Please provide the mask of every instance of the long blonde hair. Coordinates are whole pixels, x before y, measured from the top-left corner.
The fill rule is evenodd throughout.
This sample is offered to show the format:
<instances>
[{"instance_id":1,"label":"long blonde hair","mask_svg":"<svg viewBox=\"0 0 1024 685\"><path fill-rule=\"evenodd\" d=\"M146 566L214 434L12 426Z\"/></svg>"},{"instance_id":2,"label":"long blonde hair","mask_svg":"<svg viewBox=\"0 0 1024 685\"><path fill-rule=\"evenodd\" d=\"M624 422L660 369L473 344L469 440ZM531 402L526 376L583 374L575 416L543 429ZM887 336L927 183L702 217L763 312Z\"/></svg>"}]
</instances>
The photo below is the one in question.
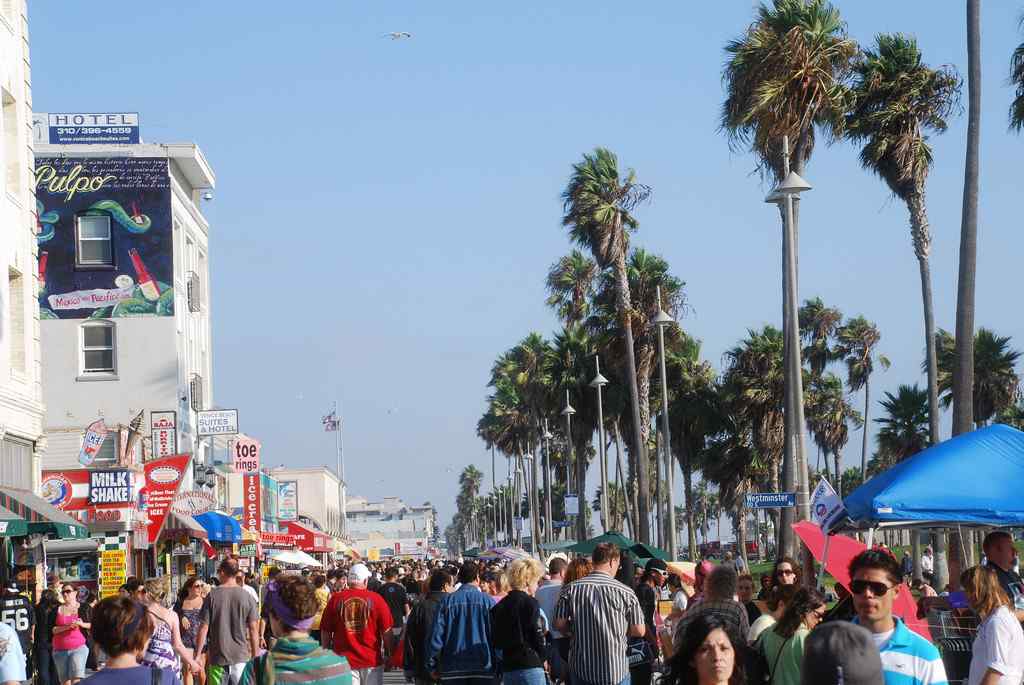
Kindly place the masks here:
<instances>
[{"instance_id":1,"label":"long blonde hair","mask_svg":"<svg viewBox=\"0 0 1024 685\"><path fill-rule=\"evenodd\" d=\"M978 565L965 570L961 575L961 584L973 608L982 619L986 618L1001 606L1012 607L1011 601L999 582L997 573L990 567Z\"/></svg>"}]
</instances>

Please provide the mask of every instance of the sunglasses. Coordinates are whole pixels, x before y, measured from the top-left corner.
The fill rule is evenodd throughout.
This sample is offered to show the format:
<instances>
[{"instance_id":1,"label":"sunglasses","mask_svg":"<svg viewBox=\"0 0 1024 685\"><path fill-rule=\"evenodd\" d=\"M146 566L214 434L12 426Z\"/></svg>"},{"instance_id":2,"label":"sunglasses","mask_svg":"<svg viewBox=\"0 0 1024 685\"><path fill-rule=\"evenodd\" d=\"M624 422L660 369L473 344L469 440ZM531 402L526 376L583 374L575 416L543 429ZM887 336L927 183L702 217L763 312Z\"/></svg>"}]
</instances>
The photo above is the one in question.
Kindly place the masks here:
<instances>
[{"instance_id":1,"label":"sunglasses","mask_svg":"<svg viewBox=\"0 0 1024 685\"><path fill-rule=\"evenodd\" d=\"M779 576L780 575L795 575L795 571L790 569L782 569L778 571Z\"/></svg>"},{"instance_id":2,"label":"sunglasses","mask_svg":"<svg viewBox=\"0 0 1024 685\"><path fill-rule=\"evenodd\" d=\"M863 595L869 588L873 596L880 597L891 591L892 586L879 582L863 580L853 580L850 584L850 591L856 595Z\"/></svg>"}]
</instances>

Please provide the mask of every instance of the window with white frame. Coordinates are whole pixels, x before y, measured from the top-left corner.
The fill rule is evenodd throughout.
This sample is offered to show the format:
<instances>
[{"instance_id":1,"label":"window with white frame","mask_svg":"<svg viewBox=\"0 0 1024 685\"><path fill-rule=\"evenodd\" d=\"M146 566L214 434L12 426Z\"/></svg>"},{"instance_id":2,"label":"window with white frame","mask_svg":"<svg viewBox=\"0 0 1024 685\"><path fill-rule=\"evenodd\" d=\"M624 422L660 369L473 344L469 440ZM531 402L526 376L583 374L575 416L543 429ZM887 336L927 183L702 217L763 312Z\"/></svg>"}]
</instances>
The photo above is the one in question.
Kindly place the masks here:
<instances>
[{"instance_id":1,"label":"window with white frame","mask_svg":"<svg viewBox=\"0 0 1024 685\"><path fill-rule=\"evenodd\" d=\"M81 372L83 376L96 375L112 375L116 373L116 346L115 323L106 321L93 321L82 324L81 329Z\"/></svg>"},{"instance_id":2,"label":"window with white frame","mask_svg":"<svg viewBox=\"0 0 1024 685\"><path fill-rule=\"evenodd\" d=\"M76 217L76 262L78 266L87 267L109 267L114 265L110 215L104 214L85 214Z\"/></svg>"}]
</instances>

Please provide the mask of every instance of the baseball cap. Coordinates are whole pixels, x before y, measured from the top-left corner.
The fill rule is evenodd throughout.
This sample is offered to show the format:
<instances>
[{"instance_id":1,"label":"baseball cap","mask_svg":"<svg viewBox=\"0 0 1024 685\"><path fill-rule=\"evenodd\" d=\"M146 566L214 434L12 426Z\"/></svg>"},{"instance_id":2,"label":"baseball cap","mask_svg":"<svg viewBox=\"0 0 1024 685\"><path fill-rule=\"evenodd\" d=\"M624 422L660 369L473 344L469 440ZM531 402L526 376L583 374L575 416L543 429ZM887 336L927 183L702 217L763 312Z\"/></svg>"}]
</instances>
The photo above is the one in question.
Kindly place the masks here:
<instances>
[{"instance_id":1,"label":"baseball cap","mask_svg":"<svg viewBox=\"0 0 1024 685\"><path fill-rule=\"evenodd\" d=\"M369 579L371 575L371 573L365 564L357 563L350 568L348 575L348 580L351 582L363 582Z\"/></svg>"},{"instance_id":2,"label":"baseball cap","mask_svg":"<svg viewBox=\"0 0 1024 685\"><path fill-rule=\"evenodd\" d=\"M845 621L835 621L820 625L807 636L803 651L802 682L818 685L883 685L882 665L879 653L870 633L862 627Z\"/></svg>"},{"instance_id":3,"label":"baseball cap","mask_svg":"<svg viewBox=\"0 0 1024 685\"><path fill-rule=\"evenodd\" d=\"M667 573L668 568L666 562L657 558L650 558L645 565L645 571L657 571L663 574Z\"/></svg>"}]
</instances>

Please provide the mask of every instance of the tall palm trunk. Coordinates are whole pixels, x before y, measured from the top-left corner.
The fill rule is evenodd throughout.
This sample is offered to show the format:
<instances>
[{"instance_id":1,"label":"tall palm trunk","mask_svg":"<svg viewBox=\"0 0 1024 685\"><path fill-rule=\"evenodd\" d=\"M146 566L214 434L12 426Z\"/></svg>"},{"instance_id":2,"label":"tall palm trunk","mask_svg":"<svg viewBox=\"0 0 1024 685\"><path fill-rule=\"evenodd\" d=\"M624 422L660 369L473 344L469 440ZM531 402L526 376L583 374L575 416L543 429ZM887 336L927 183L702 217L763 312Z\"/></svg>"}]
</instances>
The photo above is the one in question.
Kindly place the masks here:
<instances>
[{"instance_id":1,"label":"tall palm trunk","mask_svg":"<svg viewBox=\"0 0 1024 685\"><path fill-rule=\"evenodd\" d=\"M833 455L835 468L835 488L839 496L843 498L844 494L842 491L842 475L840 463L841 456L838 452Z\"/></svg>"},{"instance_id":2,"label":"tall palm trunk","mask_svg":"<svg viewBox=\"0 0 1024 685\"><path fill-rule=\"evenodd\" d=\"M631 307L631 298L626 267L626 251L622 248L617 256L614 265L616 280L616 297L618 311L623 329L625 342L625 362L631 402L635 449L630 452L638 467L636 471L638 489L643 496L638 498L639 542L650 544L649 511L649 504L648 500L649 486L647 470L646 446L643 441L643 427L640 410L634 341L630 317ZM616 217L616 232L622 232L621 219Z\"/></svg>"},{"instance_id":3,"label":"tall palm trunk","mask_svg":"<svg viewBox=\"0 0 1024 685\"><path fill-rule=\"evenodd\" d=\"M744 496L737 497L736 513L739 524L737 534L738 546L737 555L743 559L744 569L749 569L747 553L746 516L746 509L744 503Z\"/></svg>"},{"instance_id":4,"label":"tall palm trunk","mask_svg":"<svg viewBox=\"0 0 1024 685\"><path fill-rule=\"evenodd\" d=\"M934 316L934 307L929 258L930 254L931 240L923 188L909 197L908 204L910 213L914 250L919 263L925 332L929 415L929 444L934 445L941 441L939 422L940 416L938 402L937 371L937 361ZM915 529L911 535L914 564L914 579L922 579L920 530ZM936 535L932 541L936 558L941 558L945 563L946 553L944 535Z\"/></svg>"},{"instance_id":5,"label":"tall palm trunk","mask_svg":"<svg viewBox=\"0 0 1024 685\"><path fill-rule=\"evenodd\" d=\"M577 517L577 540L581 541L589 538L588 533L587 518L584 512L590 508L586 496L586 474L588 463L586 452L587 445L585 442L576 446L576 478L578 499L579 513Z\"/></svg>"},{"instance_id":6,"label":"tall palm trunk","mask_svg":"<svg viewBox=\"0 0 1024 685\"><path fill-rule=\"evenodd\" d=\"M862 450L861 479L862 483L866 481L866 470L868 446L869 409L870 407L870 379L869 375L865 378L864 391L865 402L864 407L864 425L862 433Z\"/></svg>"},{"instance_id":7,"label":"tall palm trunk","mask_svg":"<svg viewBox=\"0 0 1024 685\"><path fill-rule=\"evenodd\" d=\"M692 481L691 452L685 431L680 430L680 451L678 457L683 475L684 487L684 505L689 554L690 560L696 560L696 532L694 524L693 489Z\"/></svg>"}]
</instances>

